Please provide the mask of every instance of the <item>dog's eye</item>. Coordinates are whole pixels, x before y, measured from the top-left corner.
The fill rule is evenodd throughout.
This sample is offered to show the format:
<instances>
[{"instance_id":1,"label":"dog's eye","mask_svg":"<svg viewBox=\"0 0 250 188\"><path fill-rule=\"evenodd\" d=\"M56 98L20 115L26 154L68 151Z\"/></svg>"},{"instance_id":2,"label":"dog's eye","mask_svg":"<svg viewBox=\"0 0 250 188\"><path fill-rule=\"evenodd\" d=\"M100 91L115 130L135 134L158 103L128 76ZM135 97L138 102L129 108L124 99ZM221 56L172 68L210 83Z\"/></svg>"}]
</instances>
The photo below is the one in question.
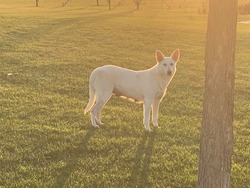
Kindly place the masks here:
<instances>
[{"instance_id":1,"label":"dog's eye","mask_svg":"<svg viewBox=\"0 0 250 188\"><path fill-rule=\"evenodd\" d=\"M164 63L163 66L167 66L168 65Z\"/></svg>"},{"instance_id":2,"label":"dog's eye","mask_svg":"<svg viewBox=\"0 0 250 188\"><path fill-rule=\"evenodd\" d=\"M175 65L173 64L175 63L170 63L171 66Z\"/></svg>"}]
</instances>

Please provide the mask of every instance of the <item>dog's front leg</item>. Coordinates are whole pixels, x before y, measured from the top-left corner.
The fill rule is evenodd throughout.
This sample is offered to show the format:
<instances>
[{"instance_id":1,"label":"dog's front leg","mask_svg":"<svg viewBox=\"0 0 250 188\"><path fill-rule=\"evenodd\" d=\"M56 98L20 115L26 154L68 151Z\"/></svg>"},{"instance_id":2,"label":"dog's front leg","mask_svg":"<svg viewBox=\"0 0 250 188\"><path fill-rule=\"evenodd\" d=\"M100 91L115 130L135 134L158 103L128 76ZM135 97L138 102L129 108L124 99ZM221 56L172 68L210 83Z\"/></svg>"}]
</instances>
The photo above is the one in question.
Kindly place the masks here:
<instances>
[{"instance_id":1,"label":"dog's front leg","mask_svg":"<svg viewBox=\"0 0 250 188\"><path fill-rule=\"evenodd\" d=\"M150 124L149 126L150 122L150 111L152 102L149 100L145 100L144 103L144 118L143 123L145 127L146 132L147 131L150 131Z\"/></svg>"},{"instance_id":2,"label":"dog's front leg","mask_svg":"<svg viewBox=\"0 0 250 188\"><path fill-rule=\"evenodd\" d=\"M152 107L152 121L155 128L159 128L158 123L158 117L159 105L161 100L159 99L157 99L153 102Z\"/></svg>"}]
</instances>

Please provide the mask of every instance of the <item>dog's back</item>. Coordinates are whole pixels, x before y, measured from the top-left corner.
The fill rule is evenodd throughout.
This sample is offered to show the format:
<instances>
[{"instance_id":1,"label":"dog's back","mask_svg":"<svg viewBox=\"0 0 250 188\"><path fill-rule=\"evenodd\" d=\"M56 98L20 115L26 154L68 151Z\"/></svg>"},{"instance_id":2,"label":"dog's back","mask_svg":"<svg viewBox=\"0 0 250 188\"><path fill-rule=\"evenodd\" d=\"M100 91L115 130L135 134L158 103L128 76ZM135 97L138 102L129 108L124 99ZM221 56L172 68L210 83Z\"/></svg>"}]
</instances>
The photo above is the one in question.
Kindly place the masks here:
<instances>
[{"instance_id":1,"label":"dog's back","mask_svg":"<svg viewBox=\"0 0 250 188\"><path fill-rule=\"evenodd\" d=\"M147 71L136 71L115 66L111 65L107 65L107 66L100 67L94 70L91 75L90 78L90 85L92 85L94 90L99 90L99 92L111 93L109 92L111 92L118 96L124 96L130 98L132 98L137 101L141 101L143 100L142 89L146 83L147 81Z\"/></svg>"}]
</instances>

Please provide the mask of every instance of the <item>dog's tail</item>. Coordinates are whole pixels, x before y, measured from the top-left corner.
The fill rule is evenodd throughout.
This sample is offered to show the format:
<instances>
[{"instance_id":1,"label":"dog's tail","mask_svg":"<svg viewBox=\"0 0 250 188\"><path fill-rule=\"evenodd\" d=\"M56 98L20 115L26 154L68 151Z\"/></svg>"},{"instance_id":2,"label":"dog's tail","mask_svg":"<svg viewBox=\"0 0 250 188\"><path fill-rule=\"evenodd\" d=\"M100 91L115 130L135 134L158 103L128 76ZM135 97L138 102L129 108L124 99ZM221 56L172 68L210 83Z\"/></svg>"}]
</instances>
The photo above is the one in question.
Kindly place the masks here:
<instances>
[{"instance_id":1,"label":"dog's tail","mask_svg":"<svg viewBox=\"0 0 250 188\"><path fill-rule=\"evenodd\" d=\"M89 90L89 96L90 98L88 103L84 111L84 115L90 111L93 107L95 103L96 99L95 91L93 87L90 85Z\"/></svg>"}]
</instances>

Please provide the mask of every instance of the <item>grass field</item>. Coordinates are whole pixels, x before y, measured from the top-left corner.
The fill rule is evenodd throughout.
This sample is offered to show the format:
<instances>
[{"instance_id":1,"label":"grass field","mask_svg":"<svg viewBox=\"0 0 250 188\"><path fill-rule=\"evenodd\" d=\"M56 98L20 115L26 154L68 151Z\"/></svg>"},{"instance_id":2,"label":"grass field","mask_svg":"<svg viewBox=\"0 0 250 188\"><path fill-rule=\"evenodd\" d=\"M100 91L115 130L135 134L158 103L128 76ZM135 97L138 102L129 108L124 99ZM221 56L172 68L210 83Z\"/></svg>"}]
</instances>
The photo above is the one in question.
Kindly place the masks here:
<instances>
[{"instance_id":1,"label":"grass field","mask_svg":"<svg viewBox=\"0 0 250 188\"><path fill-rule=\"evenodd\" d=\"M197 14L200 1L192 0L192 6L188 4L186 10L172 9L162 9L160 5L148 0L142 5L140 11L134 11L135 6L127 1L122 5L109 12L104 0L100 7L95 6L95 1L89 0L82 4L80 0L72 0L71 5L61 6L61 1L40 0L40 7L34 7L35 3L27 0L13 2L0 0L0 147L0 187L143 187L162 187L181 188L196 187L197 181L199 146L204 79L204 54L207 16ZM88 100L88 78L92 70L101 65L112 64L137 70L149 68L155 64L154 50L159 49L169 56L176 47L181 49L181 59L178 65L176 74L160 107L159 123L162 128L146 134L142 122L142 106L113 97L103 109L102 119L105 124L102 128L95 130L91 128L89 115L84 116L83 112ZM238 24L236 59L236 80L234 130L235 144L232 162L232 188L250 188L250 138L250 67L250 25ZM250 16L238 16L239 21L250 20Z\"/></svg>"}]
</instances>

